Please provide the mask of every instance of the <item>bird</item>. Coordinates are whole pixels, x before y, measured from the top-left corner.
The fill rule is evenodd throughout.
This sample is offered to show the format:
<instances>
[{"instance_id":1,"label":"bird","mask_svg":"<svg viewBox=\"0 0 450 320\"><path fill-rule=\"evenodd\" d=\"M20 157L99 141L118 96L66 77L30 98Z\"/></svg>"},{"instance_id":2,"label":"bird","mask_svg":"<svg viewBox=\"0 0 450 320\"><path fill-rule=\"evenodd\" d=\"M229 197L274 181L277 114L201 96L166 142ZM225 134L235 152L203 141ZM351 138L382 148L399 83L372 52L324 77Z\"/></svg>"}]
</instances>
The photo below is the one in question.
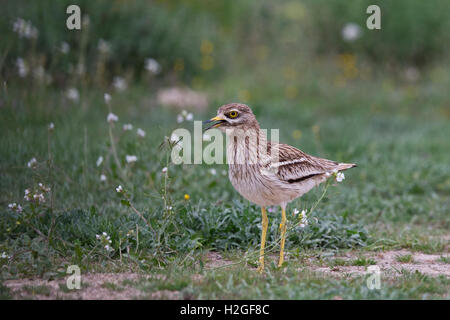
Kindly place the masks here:
<instances>
[{"instance_id":1,"label":"bird","mask_svg":"<svg viewBox=\"0 0 450 320\"><path fill-rule=\"evenodd\" d=\"M269 206L280 206L282 214L280 227L281 231L280 253L278 267L282 267L284 260L284 251L286 235L286 210L287 204L303 195L321 183L345 170L356 167L355 163L342 163L310 155L292 146L274 141L268 141L264 130L262 130L254 114L248 105L240 103L230 103L218 107L217 116L203 122L203 124L211 124L203 130L217 128L226 134L227 141L226 148L226 157L229 169L228 174L231 184L244 198L261 207L262 223L261 240L259 254L259 264L257 269L261 274L264 270L264 253L267 230L269 222L266 209Z\"/></svg>"}]
</instances>

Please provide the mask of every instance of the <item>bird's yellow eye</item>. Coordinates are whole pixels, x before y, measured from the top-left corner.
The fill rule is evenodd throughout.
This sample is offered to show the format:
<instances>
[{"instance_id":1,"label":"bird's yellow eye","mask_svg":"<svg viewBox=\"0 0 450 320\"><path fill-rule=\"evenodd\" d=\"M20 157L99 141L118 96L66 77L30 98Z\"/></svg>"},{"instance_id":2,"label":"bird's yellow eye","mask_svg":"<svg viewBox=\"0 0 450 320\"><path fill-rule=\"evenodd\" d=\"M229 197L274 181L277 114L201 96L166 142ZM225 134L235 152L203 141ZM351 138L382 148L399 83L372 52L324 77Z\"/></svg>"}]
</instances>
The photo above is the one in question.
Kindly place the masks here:
<instances>
[{"instance_id":1,"label":"bird's yellow eye","mask_svg":"<svg viewBox=\"0 0 450 320\"><path fill-rule=\"evenodd\" d=\"M236 118L238 116L238 112L236 111L232 111L229 113L229 117L232 118Z\"/></svg>"}]
</instances>

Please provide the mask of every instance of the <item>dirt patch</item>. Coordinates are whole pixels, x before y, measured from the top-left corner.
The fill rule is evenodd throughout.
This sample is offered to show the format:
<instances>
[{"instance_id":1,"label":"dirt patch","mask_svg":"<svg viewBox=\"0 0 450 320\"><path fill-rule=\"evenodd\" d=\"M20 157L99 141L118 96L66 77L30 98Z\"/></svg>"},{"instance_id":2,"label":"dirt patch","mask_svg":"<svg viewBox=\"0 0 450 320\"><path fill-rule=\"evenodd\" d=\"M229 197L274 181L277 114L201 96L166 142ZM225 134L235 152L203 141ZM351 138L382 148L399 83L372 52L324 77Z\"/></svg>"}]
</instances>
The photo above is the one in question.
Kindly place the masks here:
<instances>
[{"instance_id":1,"label":"dirt patch","mask_svg":"<svg viewBox=\"0 0 450 320\"><path fill-rule=\"evenodd\" d=\"M435 254L427 254L416 252L412 252L405 250L396 250L394 251L390 251L368 254L365 258L370 258L374 260L383 273L394 276L400 274L402 270L406 270L410 272L415 272L417 271L423 274L434 276L444 275L445 276L450 277L450 264L441 261L442 257L449 259L450 255L448 254L439 255ZM367 266L361 266L343 265L345 266L323 267L312 267L313 271L322 272L329 274L338 276L347 275L361 275L367 273ZM358 257L358 255L347 254L346 256L335 257L335 259L341 259L345 261L350 261ZM401 262L401 258L406 256L410 256L407 262Z\"/></svg>"},{"instance_id":2,"label":"dirt patch","mask_svg":"<svg viewBox=\"0 0 450 320\"><path fill-rule=\"evenodd\" d=\"M205 266L209 269L226 266L226 265L233 264L233 262L229 260L224 259L220 253L211 251L212 252L208 252L205 256L206 262Z\"/></svg>"},{"instance_id":3,"label":"dirt patch","mask_svg":"<svg viewBox=\"0 0 450 320\"><path fill-rule=\"evenodd\" d=\"M417 252L413 253L405 250L401 250L397 251L391 251L379 253L375 258L375 259L382 270L393 270L397 271L404 269L413 272L417 271L421 273L433 276L446 275L444 276L450 277L450 264L440 262L441 257L449 258L450 254L442 255L418 253ZM407 255L412 255L412 262L404 263L397 261L398 257L404 256Z\"/></svg>"},{"instance_id":4,"label":"dirt patch","mask_svg":"<svg viewBox=\"0 0 450 320\"><path fill-rule=\"evenodd\" d=\"M183 299L182 294L175 290L157 290L149 292L148 288L142 290L134 284L152 279L165 280L165 275L146 275L135 273L98 273L82 275L82 284L80 290L67 290L66 278L53 280L31 279L8 280L3 283L11 290L12 296L16 299L45 299L49 300L58 299L105 300L128 299ZM405 250L394 250L396 251L374 252L365 254L363 258L373 260L380 269L384 276L397 277L401 275L402 270L413 272L417 271L430 276L436 276L443 275L450 278L450 265L445 260L450 258L450 254L427 254ZM361 252L352 252L329 259L340 259L343 265L338 265L329 267L317 264L316 258L311 258L303 265L302 269L307 269L325 275L338 278L365 275L367 271L367 266L352 265L357 258L361 258ZM204 257L206 269L210 269L232 265L234 261L226 260L219 252L207 252ZM198 284L204 281L204 275L194 274L191 278L192 282ZM270 255L267 260L278 259L278 255Z\"/></svg>"},{"instance_id":5,"label":"dirt patch","mask_svg":"<svg viewBox=\"0 0 450 320\"><path fill-rule=\"evenodd\" d=\"M175 291L164 290L151 292L143 292L136 288L124 285L124 280L129 280L135 282L141 280L145 281L149 276L133 273L98 273L94 274L87 274L82 276L81 289L67 290L66 279L51 280L33 279L7 280L3 284L10 289L13 297L17 299L22 299L26 298L50 300L58 299L83 300L95 300L140 299L179 299L179 292Z\"/></svg>"}]
</instances>

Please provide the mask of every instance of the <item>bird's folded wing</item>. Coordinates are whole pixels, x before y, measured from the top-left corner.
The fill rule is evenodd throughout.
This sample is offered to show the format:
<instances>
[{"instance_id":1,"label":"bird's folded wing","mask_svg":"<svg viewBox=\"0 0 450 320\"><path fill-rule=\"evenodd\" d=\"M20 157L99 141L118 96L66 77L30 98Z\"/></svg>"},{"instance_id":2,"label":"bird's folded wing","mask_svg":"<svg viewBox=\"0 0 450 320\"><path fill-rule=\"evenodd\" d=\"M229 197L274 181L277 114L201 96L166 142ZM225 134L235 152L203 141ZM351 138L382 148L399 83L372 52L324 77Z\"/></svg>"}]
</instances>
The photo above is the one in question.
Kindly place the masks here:
<instances>
[{"instance_id":1,"label":"bird's folded wing","mask_svg":"<svg viewBox=\"0 0 450 320\"><path fill-rule=\"evenodd\" d=\"M309 155L294 147L283 144L272 146L274 152L276 152L275 148L278 148L278 159L270 164L272 171L277 175L280 180L292 183L303 181L312 177L330 172L335 168L338 163L330 160L314 157Z\"/></svg>"}]
</instances>

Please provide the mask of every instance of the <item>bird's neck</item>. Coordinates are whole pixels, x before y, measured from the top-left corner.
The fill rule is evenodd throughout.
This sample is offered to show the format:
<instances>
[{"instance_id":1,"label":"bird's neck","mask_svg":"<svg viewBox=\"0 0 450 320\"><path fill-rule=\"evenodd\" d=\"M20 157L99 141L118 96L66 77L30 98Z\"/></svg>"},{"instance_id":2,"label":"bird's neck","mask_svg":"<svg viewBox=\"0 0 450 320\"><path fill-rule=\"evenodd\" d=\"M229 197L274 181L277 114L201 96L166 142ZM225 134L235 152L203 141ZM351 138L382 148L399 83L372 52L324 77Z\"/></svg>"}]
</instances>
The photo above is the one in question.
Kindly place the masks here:
<instances>
[{"instance_id":1,"label":"bird's neck","mask_svg":"<svg viewBox=\"0 0 450 320\"><path fill-rule=\"evenodd\" d=\"M266 132L255 127L255 128L243 130L236 129L227 133L227 160L230 165L238 165L259 164L267 162L268 157L267 152L267 139Z\"/></svg>"}]
</instances>

